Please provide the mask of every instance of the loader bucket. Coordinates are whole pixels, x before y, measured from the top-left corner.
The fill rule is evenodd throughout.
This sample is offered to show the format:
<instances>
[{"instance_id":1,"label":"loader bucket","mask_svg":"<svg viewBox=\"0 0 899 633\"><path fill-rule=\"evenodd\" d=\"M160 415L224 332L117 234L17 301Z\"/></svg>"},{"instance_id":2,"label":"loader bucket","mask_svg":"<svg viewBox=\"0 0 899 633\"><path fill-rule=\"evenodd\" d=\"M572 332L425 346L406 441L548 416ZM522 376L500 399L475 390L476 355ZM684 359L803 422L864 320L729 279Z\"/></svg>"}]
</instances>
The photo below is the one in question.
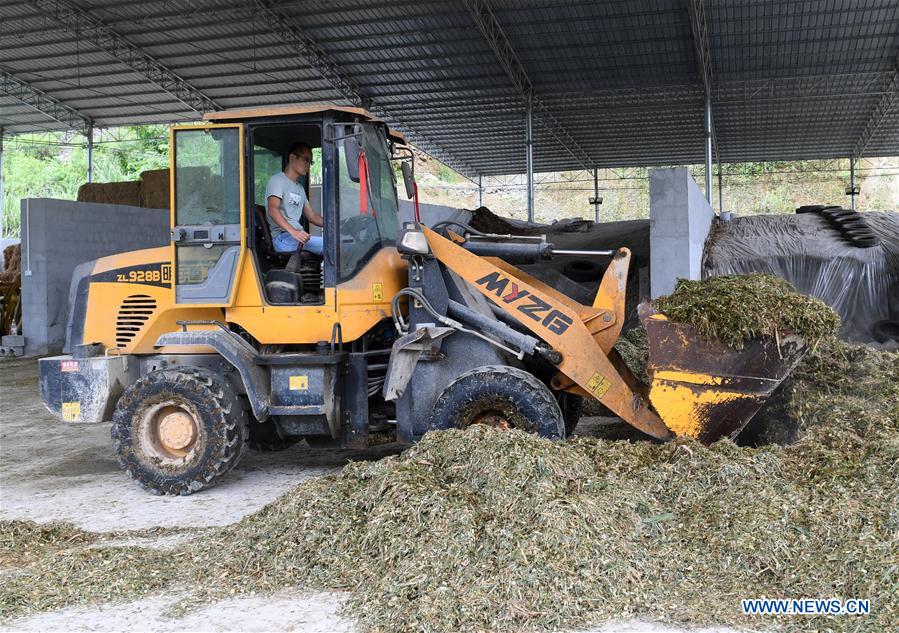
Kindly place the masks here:
<instances>
[{"instance_id":1,"label":"loader bucket","mask_svg":"<svg viewBox=\"0 0 899 633\"><path fill-rule=\"evenodd\" d=\"M649 344L648 374L650 402L667 427L678 436L691 436L704 443L710 443L725 437L733 438L741 431L770 395L792 370L808 349L806 342L802 337L791 335L782 337L779 341L768 339L754 339L747 341L743 349L736 350L704 338L692 327L670 321L647 303L642 303L637 311L647 332Z\"/></svg>"}]
</instances>

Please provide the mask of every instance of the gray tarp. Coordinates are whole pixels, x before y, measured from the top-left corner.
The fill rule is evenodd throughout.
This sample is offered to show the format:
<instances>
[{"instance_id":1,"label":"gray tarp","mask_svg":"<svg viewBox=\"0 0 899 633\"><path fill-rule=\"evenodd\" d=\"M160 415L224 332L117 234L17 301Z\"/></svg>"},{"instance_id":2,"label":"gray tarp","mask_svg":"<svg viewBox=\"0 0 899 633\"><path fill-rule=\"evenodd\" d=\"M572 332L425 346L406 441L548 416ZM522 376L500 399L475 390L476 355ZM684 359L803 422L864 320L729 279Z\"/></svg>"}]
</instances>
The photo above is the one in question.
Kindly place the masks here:
<instances>
[{"instance_id":1,"label":"gray tarp","mask_svg":"<svg viewBox=\"0 0 899 633\"><path fill-rule=\"evenodd\" d=\"M879 320L899 317L899 212L864 212L863 217L882 241L881 245L870 248L857 248L850 245L816 213L739 217L728 223L719 223L714 229L706 247L703 275L708 276L754 272L772 273L787 280L801 292L820 298L840 314L843 324L840 334L842 338L862 342L871 342L871 327Z\"/></svg>"}]
</instances>

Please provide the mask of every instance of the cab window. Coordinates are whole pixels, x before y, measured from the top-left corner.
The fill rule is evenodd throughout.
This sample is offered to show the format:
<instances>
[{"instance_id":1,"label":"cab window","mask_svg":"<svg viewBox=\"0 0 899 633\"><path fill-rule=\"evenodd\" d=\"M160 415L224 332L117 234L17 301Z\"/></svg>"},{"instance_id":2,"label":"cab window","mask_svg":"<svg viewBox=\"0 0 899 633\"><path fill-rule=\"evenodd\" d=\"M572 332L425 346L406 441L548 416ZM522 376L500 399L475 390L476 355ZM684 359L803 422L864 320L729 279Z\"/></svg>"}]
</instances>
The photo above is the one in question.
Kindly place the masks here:
<instances>
[{"instance_id":1,"label":"cab window","mask_svg":"<svg viewBox=\"0 0 899 633\"><path fill-rule=\"evenodd\" d=\"M395 176L390 163L384 131L369 125L362 125L363 131L359 139L366 158L367 173L362 170L359 182L355 182L348 176L347 154L344 150L345 140L338 141L338 197L340 225L339 260L339 276L341 280L353 277L381 247L394 245L399 226Z\"/></svg>"}]
</instances>

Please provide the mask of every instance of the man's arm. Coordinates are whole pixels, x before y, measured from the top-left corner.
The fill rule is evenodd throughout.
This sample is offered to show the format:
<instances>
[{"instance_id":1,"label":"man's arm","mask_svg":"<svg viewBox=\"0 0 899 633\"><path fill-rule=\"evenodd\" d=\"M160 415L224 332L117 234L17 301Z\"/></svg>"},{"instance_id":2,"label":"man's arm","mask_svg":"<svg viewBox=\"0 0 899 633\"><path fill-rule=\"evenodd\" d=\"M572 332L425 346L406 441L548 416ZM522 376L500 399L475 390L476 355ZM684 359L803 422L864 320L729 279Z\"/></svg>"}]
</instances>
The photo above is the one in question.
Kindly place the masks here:
<instances>
[{"instance_id":1,"label":"man's arm","mask_svg":"<svg viewBox=\"0 0 899 633\"><path fill-rule=\"evenodd\" d=\"M307 200L304 207L304 214L311 224L315 225L319 227L323 227L323 217L319 213L314 210L308 200Z\"/></svg>"},{"instance_id":2,"label":"man's arm","mask_svg":"<svg viewBox=\"0 0 899 633\"><path fill-rule=\"evenodd\" d=\"M267 199L267 213L276 224L304 245L308 240L310 236L307 232L293 227L280 211L281 198L272 194Z\"/></svg>"}]
</instances>

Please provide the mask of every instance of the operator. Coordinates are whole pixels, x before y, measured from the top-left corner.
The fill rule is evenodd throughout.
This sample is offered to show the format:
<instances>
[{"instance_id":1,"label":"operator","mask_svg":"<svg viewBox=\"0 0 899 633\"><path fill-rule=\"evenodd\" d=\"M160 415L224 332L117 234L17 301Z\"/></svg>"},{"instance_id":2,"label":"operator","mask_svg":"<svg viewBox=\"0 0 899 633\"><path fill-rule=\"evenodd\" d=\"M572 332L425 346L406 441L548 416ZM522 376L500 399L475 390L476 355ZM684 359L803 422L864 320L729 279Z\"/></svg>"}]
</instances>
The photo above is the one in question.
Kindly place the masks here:
<instances>
[{"instance_id":1,"label":"operator","mask_svg":"<svg viewBox=\"0 0 899 633\"><path fill-rule=\"evenodd\" d=\"M318 236L312 236L302 229L300 222L301 214L305 216L311 224L322 227L324 218L311 207L304 187L297 180L302 176L308 176L313 161L311 146L298 142L291 146L288 155L288 162L284 170L273 175L268 181L265 194L267 209L267 217L275 250L280 253L296 252L301 249L321 256L323 249L323 239Z\"/></svg>"}]
</instances>

